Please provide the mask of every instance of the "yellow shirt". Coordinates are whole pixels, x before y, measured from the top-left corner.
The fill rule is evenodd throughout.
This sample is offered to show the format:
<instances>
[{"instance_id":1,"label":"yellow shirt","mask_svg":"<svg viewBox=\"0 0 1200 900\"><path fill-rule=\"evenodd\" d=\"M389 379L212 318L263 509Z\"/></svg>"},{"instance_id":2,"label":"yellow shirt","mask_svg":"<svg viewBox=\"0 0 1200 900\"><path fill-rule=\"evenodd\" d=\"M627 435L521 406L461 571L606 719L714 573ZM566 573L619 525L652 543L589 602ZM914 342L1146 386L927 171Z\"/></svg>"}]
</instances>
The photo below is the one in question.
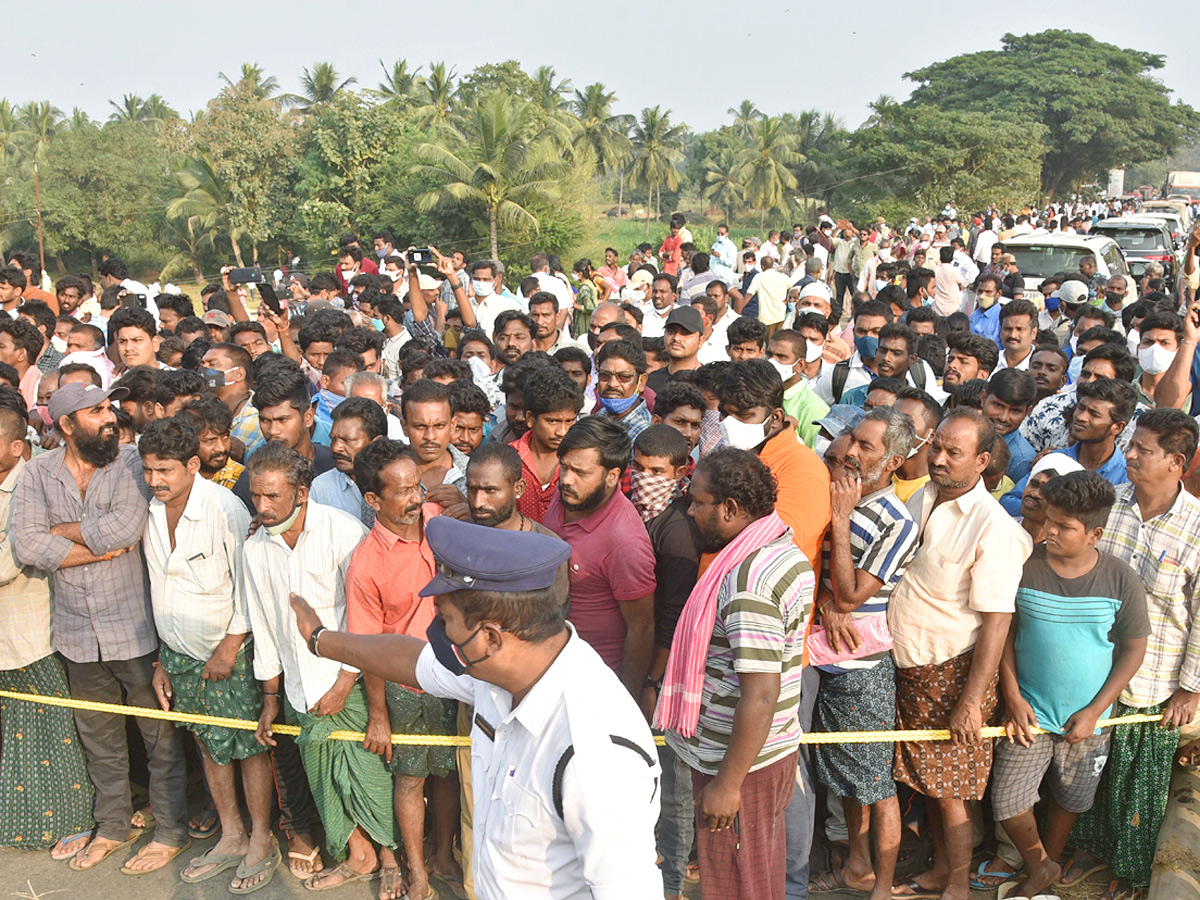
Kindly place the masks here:
<instances>
[{"instance_id":1,"label":"yellow shirt","mask_svg":"<svg viewBox=\"0 0 1200 900\"><path fill-rule=\"evenodd\" d=\"M893 475L893 483L896 495L902 503L907 503L909 499L929 481L930 476L927 474L912 480L906 480L902 479L897 475Z\"/></svg>"}]
</instances>

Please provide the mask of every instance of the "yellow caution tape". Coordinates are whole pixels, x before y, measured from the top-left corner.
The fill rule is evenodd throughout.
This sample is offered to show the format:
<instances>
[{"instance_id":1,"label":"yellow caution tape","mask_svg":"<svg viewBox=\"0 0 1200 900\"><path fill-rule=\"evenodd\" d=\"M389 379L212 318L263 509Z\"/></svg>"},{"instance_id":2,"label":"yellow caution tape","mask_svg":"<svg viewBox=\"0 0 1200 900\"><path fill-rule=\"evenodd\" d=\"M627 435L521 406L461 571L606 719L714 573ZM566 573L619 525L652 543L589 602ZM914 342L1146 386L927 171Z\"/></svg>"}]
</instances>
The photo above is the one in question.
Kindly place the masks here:
<instances>
[{"instance_id":1,"label":"yellow caution tape","mask_svg":"<svg viewBox=\"0 0 1200 900\"><path fill-rule=\"evenodd\" d=\"M252 731L257 729L258 721L187 713L58 697L53 697L0 690L0 697L45 705L170 721L178 723L210 725ZM951 739L950 731L943 729L922 729L831 733L808 733L801 736L800 743L807 744L854 743L912 741L946 741ZM465 736L392 734L392 744L435 746L469 746L472 740ZM1153 723L1161 720L1161 714L1136 714L1100 720L1097 725L1102 728L1120 725ZM328 739L361 742L366 738L363 732L335 731L328 735ZM272 724L272 734L299 735L301 728L295 725ZM982 729L982 738L1004 737L1006 733L1002 726L989 726ZM656 744L664 744L663 737L655 737ZM1034 728L1035 733L1049 733Z\"/></svg>"}]
</instances>

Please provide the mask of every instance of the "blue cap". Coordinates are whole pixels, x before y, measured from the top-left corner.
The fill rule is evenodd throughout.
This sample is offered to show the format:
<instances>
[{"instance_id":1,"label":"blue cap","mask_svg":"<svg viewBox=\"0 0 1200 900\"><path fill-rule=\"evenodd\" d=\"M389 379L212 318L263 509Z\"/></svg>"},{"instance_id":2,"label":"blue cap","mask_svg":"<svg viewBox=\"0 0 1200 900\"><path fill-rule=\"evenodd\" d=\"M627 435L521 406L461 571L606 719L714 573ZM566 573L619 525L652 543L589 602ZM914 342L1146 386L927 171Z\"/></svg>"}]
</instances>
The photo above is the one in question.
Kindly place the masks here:
<instances>
[{"instance_id":1,"label":"blue cap","mask_svg":"<svg viewBox=\"0 0 1200 900\"><path fill-rule=\"evenodd\" d=\"M852 430L865 414L864 410L860 407L848 404L837 404L829 408L829 414L813 423L826 430L835 439L841 435Z\"/></svg>"},{"instance_id":2,"label":"blue cap","mask_svg":"<svg viewBox=\"0 0 1200 900\"><path fill-rule=\"evenodd\" d=\"M422 598L465 589L511 592L535 591L553 586L557 568L570 557L571 547L558 538L532 532L514 531L475 525L439 515L427 523L425 534L438 565L438 573L419 593Z\"/></svg>"}]
</instances>

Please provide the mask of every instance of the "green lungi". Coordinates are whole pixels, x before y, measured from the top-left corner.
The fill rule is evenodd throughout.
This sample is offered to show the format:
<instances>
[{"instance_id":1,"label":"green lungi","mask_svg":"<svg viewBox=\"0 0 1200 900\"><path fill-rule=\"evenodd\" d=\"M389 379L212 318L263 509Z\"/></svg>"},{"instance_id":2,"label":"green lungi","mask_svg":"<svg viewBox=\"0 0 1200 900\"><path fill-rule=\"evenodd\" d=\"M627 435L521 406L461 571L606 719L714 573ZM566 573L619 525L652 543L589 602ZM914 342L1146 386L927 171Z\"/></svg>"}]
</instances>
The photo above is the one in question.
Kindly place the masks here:
<instances>
[{"instance_id":1,"label":"green lungi","mask_svg":"<svg viewBox=\"0 0 1200 900\"><path fill-rule=\"evenodd\" d=\"M316 716L285 705L285 714L289 722L301 725L301 733L296 739L314 800L325 830L327 850L340 862L347 858L349 835L359 826L376 843L393 849L398 846L399 836L393 803L393 778L382 756L365 750L360 741L329 740L327 735L340 730L365 732L368 720L365 691L360 679L352 688L341 712L327 716Z\"/></svg>"},{"instance_id":2,"label":"green lungi","mask_svg":"<svg viewBox=\"0 0 1200 900\"><path fill-rule=\"evenodd\" d=\"M257 720L261 714L263 705L261 686L254 676L252 646L248 639L239 650L230 677L220 681L206 681L201 676L205 662L174 651L165 644L160 644L160 663L171 680L174 710L181 712L231 718ZM257 742L254 731L202 724L184 724L194 734L217 765L227 765L234 759L243 759L267 751L268 747Z\"/></svg>"},{"instance_id":3,"label":"green lungi","mask_svg":"<svg viewBox=\"0 0 1200 900\"><path fill-rule=\"evenodd\" d=\"M1108 863L1115 875L1136 887L1150 884L1152 864L1169 796L1172 763L1179 744L1179 730L1160 728L1156 721L1148 724L1121 725L1113 728L1109 757L1091 810L1080 815L1072 833L1073 844ZM1116 717L1138 714L1161 715L1162 705L1139 709L1117 704Z\"/></svg>"},{"instance_id":4,"label":"green lungi","mask_svg":"<svg viewBox=\"0 0 1200 900\"><path fill-rule=\"evenodd\" d=\"M447 700L411 690L393 682L385 682L386 699L392 733L401 734L436 735L457 736L457 701ZM393 756L389 768L393 773L422 778L430 776L445 777L456 769L456 746L432 746L399 744L393 746Z\"/></svg>"},{"instance_id":5,"label":"green lungi","mask_svg":"<svg viewBox=\"0 0 1200 900\"><path fill-rule=\"evenodd\" d=\"M93 786L87 774L85 754L78 738L72 711L66 707L44 706L29 701L0 699L0 732L3 750L0 754L0 845L31 850L50 848L60 839L93 828ZM14 670L0 670L0 690L56 697L70 697L63 662L53 654Z\"/></svg>"}]
</instances>

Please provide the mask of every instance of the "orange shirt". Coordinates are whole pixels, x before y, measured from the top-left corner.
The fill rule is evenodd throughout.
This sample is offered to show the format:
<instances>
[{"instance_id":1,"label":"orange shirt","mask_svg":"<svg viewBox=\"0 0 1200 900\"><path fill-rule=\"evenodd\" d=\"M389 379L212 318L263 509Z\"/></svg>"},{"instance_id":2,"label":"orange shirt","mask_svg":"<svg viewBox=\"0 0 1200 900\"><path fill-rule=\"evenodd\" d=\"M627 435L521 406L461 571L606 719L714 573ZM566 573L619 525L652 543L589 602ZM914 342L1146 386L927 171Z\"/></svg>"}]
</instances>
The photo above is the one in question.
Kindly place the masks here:
<instances>
[{"instance_id":1,"label":"orange shirt","mask_svg":"<svg viewBox=\"0 0 1200 900\"><path fill-rule=\"evenodd\" d=\"M774 475L777 481L777 497L775 510L783 521L794 531L794 543L807 557L818 579L820 578L822 541L831 519L830 480L827 468L815 452L801 443L793 429L786 429L766 442L758 456Z\"/></svg>"},{"instance_id":2,"label":"orange shirt","mask_svg":"<svg viewBox=\"0 0 1200 900\"><path fill-rule=\"evenodd\" d=\"M59 305L56 296L37 287L32 285L28 285L22 293L22 297L26 300L33 300L35 299L44 301L56 315L59 313Z\"/></svg>"},{"instance_id":3,"label":"orange shirt","mask_svg":"<svg viewBox=\"0 0 1200 900\"><path fill-rule=\"evenodd\" d=\"M435 614L433 597L418 597L418 592L434 577L436 564L427 540L405 541L377 522L353 552L346 572L346 630L355 634L402 634L424 639ZM437 512L427 503L421 513L426 524Z\"/></svg>"},{"instance_id":4,"label":"orange shirt","mask_svg":"<svg viewBox=\"0 0 1200 900\"><path fill-rule=\"evenodd\" d=\"M834 364L851 358L853 352L845 342L831 332L828 336L824 345L823 357L825 361Z\"/></svg>"}]
</instances>

